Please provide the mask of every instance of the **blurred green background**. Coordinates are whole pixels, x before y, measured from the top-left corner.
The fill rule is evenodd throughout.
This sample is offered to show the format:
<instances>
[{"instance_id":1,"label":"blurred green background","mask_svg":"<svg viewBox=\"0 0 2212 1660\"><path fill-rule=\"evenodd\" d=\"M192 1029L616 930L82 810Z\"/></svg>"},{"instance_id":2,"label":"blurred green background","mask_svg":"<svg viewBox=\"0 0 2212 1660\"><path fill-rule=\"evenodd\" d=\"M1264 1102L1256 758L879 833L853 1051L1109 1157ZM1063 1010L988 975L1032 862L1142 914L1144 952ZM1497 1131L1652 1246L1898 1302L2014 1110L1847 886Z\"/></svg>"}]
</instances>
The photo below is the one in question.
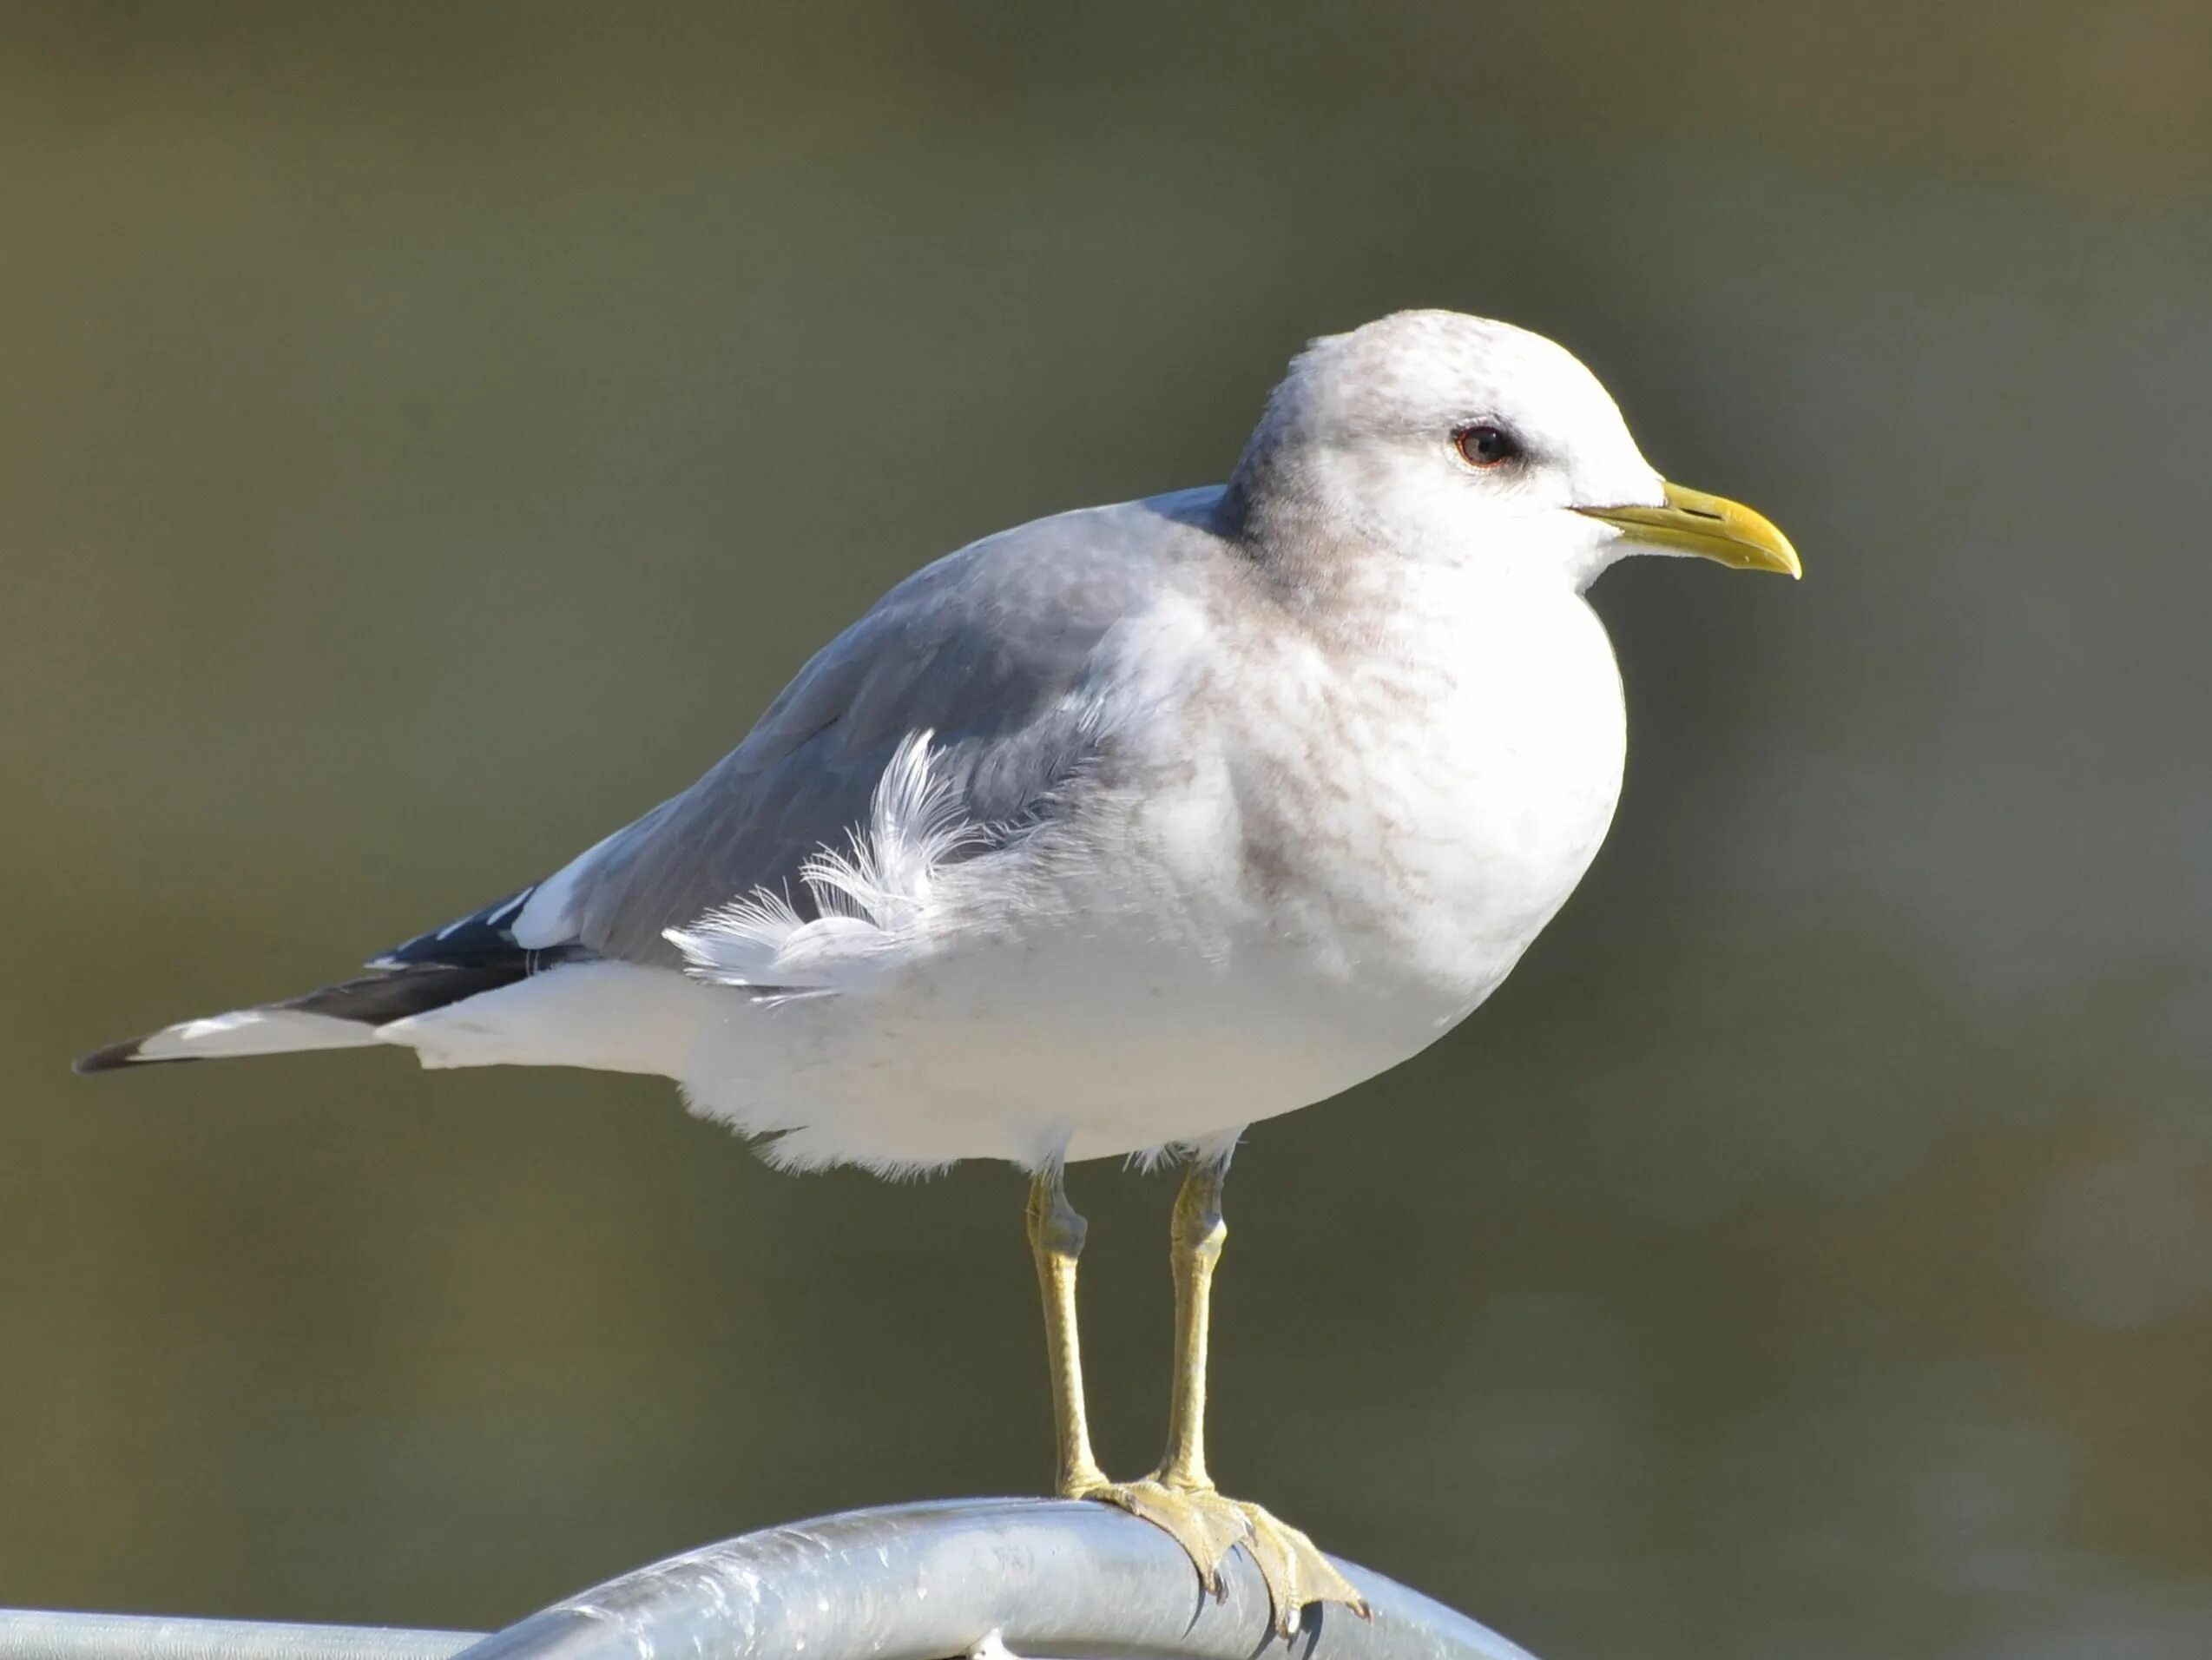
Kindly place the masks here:
<instances>
[{"instance_id":1,"label":"blurred green background","mask_svg":"<svg viewBox=\"0 0 2212 1660\"><path fill-rule=\"evenodd\" d=\"M1635 734L1622 814L1592 877L1508 986L1449 1041L1348 1099L1261 1127L1237 1161L1217 1319L1216 1471L1340 1550L1460 1604L1547 1656L2030 1659L2212 1652L2212 675L2203 482L2212 414L2212 10L2160 3L1138 7L221 6L103 3L0 10L0 1603L485 1626L672 1549L846 1505L1039 1487L1049 1465L1042 1357L1014 1173L977 1166L919 1186L776 1176L655 1081L547 1071L422 1075L397 1056L334 1055L75 1081L71 1054L162 1021L297 990L550 869L721 754L805 655L900 573L977 535L1044 511L1221 478L1280 364L1306 338L1413 303L1500 314L1561 338L1603 374L1663 470L1768 511L1806 554L1802 587L1647 561L1603 582ZM1087 1336L1105 1458L1134 1473L1155 1455L1166 1393L1165 1181L1085 1166Z\"/></svg>"}]
</instances>

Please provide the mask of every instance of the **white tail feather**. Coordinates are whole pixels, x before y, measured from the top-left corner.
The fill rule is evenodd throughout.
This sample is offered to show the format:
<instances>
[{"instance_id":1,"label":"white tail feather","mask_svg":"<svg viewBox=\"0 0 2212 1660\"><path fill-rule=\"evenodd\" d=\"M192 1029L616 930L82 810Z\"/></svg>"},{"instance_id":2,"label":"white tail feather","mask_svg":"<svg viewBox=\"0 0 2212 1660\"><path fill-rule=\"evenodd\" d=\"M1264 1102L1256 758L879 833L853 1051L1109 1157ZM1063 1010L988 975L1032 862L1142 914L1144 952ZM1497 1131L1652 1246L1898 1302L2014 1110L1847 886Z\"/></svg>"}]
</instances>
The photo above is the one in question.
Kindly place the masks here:
<instances>
[{"instance_id":1,"label":"white tail feather","mask_svg":"<svg viewBox=\"0 0 2212 1660\"><path fill-rule=\"evenodd\" d=\"M180 1023L156 1031L139 1042L132 1059L143 1062L283 1053L374 1044L373 1030L359 1023L330 1016L280 1008L243 1009Z\"/></svg>"}]
</instances>

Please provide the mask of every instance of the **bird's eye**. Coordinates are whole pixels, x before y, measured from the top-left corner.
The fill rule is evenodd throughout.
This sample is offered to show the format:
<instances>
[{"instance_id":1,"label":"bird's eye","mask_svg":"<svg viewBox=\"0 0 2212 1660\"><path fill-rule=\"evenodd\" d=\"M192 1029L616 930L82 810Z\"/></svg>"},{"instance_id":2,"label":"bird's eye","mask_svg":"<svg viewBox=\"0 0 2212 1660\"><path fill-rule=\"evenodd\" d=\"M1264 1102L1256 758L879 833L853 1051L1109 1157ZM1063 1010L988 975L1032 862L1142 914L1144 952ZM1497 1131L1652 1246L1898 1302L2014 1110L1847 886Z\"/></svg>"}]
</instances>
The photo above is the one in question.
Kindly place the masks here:
<instances>
[{"instance_id":1,"label":"bird's eye","mask_svg":"<svg viewBox=\"0 0 2212 1660\"><path fill-rule=\"evenodd\" d=\"M1470 465L1483 469L1495 468L1524 454L1523 447L1511 433L1496 424L1482 423L1461 428L1453 434L1453 443L1458 453Z\"/></svg>"}]
</instances>

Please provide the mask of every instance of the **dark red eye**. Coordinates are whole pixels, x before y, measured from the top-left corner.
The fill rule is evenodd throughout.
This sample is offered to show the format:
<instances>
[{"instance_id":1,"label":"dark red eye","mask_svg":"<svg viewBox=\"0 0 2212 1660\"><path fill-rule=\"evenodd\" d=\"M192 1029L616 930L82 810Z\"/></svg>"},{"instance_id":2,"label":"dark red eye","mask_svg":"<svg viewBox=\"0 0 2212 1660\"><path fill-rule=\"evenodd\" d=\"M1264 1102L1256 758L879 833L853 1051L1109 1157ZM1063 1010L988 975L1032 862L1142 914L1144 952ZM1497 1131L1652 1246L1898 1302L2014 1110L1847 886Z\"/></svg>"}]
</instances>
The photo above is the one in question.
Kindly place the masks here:
<instances>
[{"instance_id":1,"label":"dark red eye","mask_svg":"<svg viewBox=\"0 0 2212 1660\"><path fill-rule=\"evenodd\" d=\"M1522 456L1522 446L1510 432L1495 424L1483 423L1464 427L1454 433L1455 448L1469 464L1480 468L1493 468Z\"/></svg>"}]
</instances>

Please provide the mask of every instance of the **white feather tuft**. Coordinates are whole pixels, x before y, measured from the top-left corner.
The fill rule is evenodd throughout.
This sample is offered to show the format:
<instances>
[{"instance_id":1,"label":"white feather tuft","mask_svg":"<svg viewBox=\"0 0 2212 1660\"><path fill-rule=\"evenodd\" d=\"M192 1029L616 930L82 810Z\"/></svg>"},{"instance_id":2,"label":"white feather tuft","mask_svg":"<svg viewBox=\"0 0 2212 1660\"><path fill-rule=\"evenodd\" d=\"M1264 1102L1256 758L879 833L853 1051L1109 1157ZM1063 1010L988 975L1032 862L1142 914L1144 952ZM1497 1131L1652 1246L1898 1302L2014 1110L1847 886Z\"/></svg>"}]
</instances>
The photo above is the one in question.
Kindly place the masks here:
<instances>
[{"instance_id":1,"label":"white feather tuft","mask_svg":"<svg viewBox=\"0 0 2212 1660\"><path fill-rule=\"evenodd\" d=\"M912 733L894 753L872 794L869 826L848 830L849 852L823 846L804 860L798 874L820 916L803 921L787 894L762 888L707 912L688 928L666 930L666 937L683 952L691 975L708 983L757 989L786 998L850 991L924 938L940 893L941 872L962 852L988 840L987 829L964 816L957 788L938 769L931 730Z\"/></svg>"}]
</instances>

